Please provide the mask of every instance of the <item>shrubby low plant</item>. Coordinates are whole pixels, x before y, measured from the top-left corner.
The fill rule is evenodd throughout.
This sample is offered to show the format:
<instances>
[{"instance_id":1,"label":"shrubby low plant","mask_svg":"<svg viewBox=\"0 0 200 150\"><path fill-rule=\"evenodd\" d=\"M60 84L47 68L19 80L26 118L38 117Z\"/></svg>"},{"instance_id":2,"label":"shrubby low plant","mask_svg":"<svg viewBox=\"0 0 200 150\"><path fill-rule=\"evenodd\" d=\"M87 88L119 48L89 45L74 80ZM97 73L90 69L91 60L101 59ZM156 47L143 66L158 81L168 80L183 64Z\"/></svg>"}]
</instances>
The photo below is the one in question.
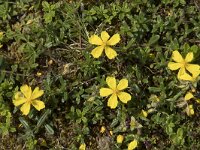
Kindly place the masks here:
<instances>
[{"instance_id":1,"label":"shrubby low plant","mask_svg":"<svg viewBox=\"0 0 200 150\"><path fill-rule=\"evenodd\" d=\"M115 1L89 1L85 0L79 1L66 1L62 0L56 1L37 1L29 0L20 2L1 1L0 6L0 105L0 134L1 142L0 149L78 149L82 150L89 149L126 149L130 150L137 149L199 149L199 96L200 53L198 44L199 32L199 20L198 1L175 1L168 0L160 1L135 0Z\"/></svg>"}]
</instances>

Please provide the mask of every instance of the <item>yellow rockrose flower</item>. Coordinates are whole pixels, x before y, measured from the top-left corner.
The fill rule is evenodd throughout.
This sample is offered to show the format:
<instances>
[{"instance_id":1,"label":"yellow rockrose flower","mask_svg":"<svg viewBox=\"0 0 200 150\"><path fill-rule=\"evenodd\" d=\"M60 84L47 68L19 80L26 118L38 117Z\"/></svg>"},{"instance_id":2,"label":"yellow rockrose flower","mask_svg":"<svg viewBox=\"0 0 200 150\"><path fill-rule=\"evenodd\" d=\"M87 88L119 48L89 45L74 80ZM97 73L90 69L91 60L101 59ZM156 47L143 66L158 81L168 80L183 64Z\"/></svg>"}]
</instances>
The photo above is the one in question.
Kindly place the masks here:
<instances>
[{"instance_id":1,"label":"yellow rockrose flower","mask_svg":"<svg viewBox=\"0 0 200 150\"><path fill-rule=\"evenodd\" d=\"M132 150L136 148L138 144L137 140L134 140L128 144L128 150Z\"/></svg>"},{"instance_id":2,"label":"yellow rockrose flower","mask_svg":"<svg viewBox=\"0 0 200 150\"><path fill-rule=\"evenodd\" d=\"M181 75L182 76L186 74L186 70L190 72L192 74L194 74L200 70L200 66L196 64L189 64L189 61L190 63L193 59L193 52L189 52L186 56L184 60L180 53L176 50L174 51L173 51L172 55L172 59L176 62L169 62L168 64L168 68L171 70L175 70L179 69L178 76L177 74L178 79L181 79Z\"/></svg>"},{"instance_id":3,"label":"yellow rockrose flower","mask_svg":"<svg viewBox=\"0 0 200 150\"><path fill-rule=\"evenodd\" d=\"M105 126L102 126L100 130L100 133L104 133L106 129Z\"/></svg>"},{"instance_id":4,"label":"yellow rockrose flower","mask_svg":"<svg viewBox=\"0 0 200 150\"><path fill-rule=\"evenodd\" d=\"M141 116L146 118L148 116L148 112L142 109L141 114Z\"/></svg>"},{"instance_id":5,"label":"yellow rockrose flower","mask_svg":"<svg viewBox=\"0 0 200 150\"><path fill-rule=\"evenodd\" d=\"M126 89L128 86L128 81L129 80L125 79L120 80L118 86L116 83L116 79L113 77L107 77L106 79L107 85L108 83L109 88L101 88L100 91L100 96L104 97L107 96L111 95L109 99L108 98L107 106L111 108L112 109L116 108L118 104L118 98L124 103L126 103L131 100L131 95L125 92L122 92L122 90Z\"/></svg>"},{"instance_id":6,"label":"yellow rockrose flower","mask_svg":"<svg viewBox=\"0 0 200 150\"><path fill-rule=\"evenodd\" d=\"M111 129L109 132L111 136L113 135L113 131Z\"/></svg>"},{"instance_id":7,"label":"yellow rockrose flower","mask_svg":"<svg viewBox=\"0 0 200 150\"><path fill-rule=\"evenodd\" d=\"M44 102L43 102L37 99L44 94L44 91L43 90L39 90L39 87L36 87L33 91L33 93L31 87L27 85L24 85L20 87L20 92L19 90L16 94L15 92L13 103L16 106L22 105L20 109L22 111L23 115L28 115L29 111L30 113L30 108L31 104L39 111L44 108L45 108L45 106Z\"/></svg>"},{"instance_id":8,"label":"yellow rockrose flower","mask_svg":"<svg viewBox=\"0 0 200 150\"><path fill-rule=\"evenodd\" d=\"M101 55L104 49L105 49L105 53L108 58L111 59L115 58L117 55L116 51L109 46L111 46L116 45L120 40L120 36L119 34L115 34L110 38L109 34L105 31L102 31L101 34L101 38L96 35L92 35L89 39L89 43L94 45L98 45L97 47L93 49L91 53L94 58L99 58Z\"/></svg>"},{"instance_id":9,"label":"yellow rockrose flower","mask_svg":"<svg viewBox=\"0 0 200 150\"><path fill-rule=\"evenodd\" d=\"M186 107L186 112L188 116L190 116L194 115L194 109L192 104L190 105L188 105L187 109Z\"/></svg>"},{"instance_id":10,"label":"yellow rockrose flower","mask_svg":"<svg viewBox=\"0 0 200 150\"><path fill-rule=\"evenodd\" d=\"M122 135L118 135L117 138L117 143L121 144L123 141L124 140L124 136Z\"/></svg>"},{"instance_id":11,"label":"yellow rockrose flower","mask_svg":"<svg viewBox=\"0 0 200 150\"><path fill-rule=\"evenodd\" d=\"M36 76L40 77L42 74L41 72L37 72Z\"/></svg>"},{"instance_id":12,"label":"yellow rockrose flower","mask_svg":"<svg viewBox=\"0 0 200 150\"><path fill-rule=\"evenodd\" d=\"M79 150L85 150L86 148L86 144L84 143L80 145Z\"/></svg>"}]
</instances>

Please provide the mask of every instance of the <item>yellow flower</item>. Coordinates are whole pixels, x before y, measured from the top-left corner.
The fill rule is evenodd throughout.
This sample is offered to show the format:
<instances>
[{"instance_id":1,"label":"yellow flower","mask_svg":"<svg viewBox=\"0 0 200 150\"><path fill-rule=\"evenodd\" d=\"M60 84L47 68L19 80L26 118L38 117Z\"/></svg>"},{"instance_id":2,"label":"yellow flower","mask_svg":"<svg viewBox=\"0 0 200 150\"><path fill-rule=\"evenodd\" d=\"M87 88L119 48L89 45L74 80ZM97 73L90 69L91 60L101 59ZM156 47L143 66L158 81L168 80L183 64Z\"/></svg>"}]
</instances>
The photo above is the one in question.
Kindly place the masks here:
<instances>
[{"instance_id":1,"label":"yellow flower","mask_svg":"<svg viewBox=\"0 0 200 150\"><path fill-rule=\"evenodd\" d=\"M132 150L136 148L138 143L137 140L134 140L128 144L128 150Z\"/></svg>"},{"instance_id":2,"label":"yellow flower","mask_svg":"<svg viewBox=\"0 0 200 150\"><path fill-rule=\"evenodd\" d=\"M42 75L42 73L41 72L37 72L37 74L36 74L38 77Z\"/></svg>"},{"instance_id":3,"label":"yellow flower","mask_svg":"<svg viewBox=\"0 0 200 150\"><path fill-rule=\"evenodd\" d=\"M187 102L189 100L195 97L193 95L191 92L187 92L184 98Z\"/></svg>"},{"instance_id":4,"label":"yellow flower","mask_svg":"<svg viewBox=\"0 0 200 150\"><path fill-rule=\"evenodd\" d=\"M143 110L141 112L141 116L146 118L148 115L147 111Z\"/></svg>"},{"instance_id":5,"label":"yellow flower","mask_svg":"<svg viewBox=\"0 0 200 150\"><path fill-rule=\"evenodd\" d=\"M123 141L124 140L124 136L122 135L118 135L117 138L117 143L121 144Z\"/></svg>"},{"instance_id":6,"label":"yellow flower","mask_svg":"<svg viewBox=\"0 0 200 150\"><path fill-rule=\"evenodd\" d=\"M99 58L101 55L104 49L105 49L105 53L108 58L111 59L115 58L117 55L116 51L109 46L111 46L116 45L120 40L120 36L119 34L115 34L110 38L109 34L105 31L102 31L101 34L101 38L96 35L92 35L89 39L89 43L96 45L99 45L94 49L93 49L91 53L94 58Z\"/></svg>"},{"instance_id":7,"label":"yellow flower","mask_svg":"<svg viewBox=\"0 0 200 150\"><path fill-rule=\"evenodd\" d=\"M100 130L100 133L104 133L106 129L105 126L102 126Z\"/></svg>"},{"instance_id":8,"label":"yellow flower","mask_svg":"<svg viewBox=\"0 0 200 150\"><path fill-rule=\"evenodd\" d=\"M190 72L191 74L195 74L195 72L198 72L200 68L200 66L196 64L189 64L189 61L190 63L193 59L193 52L189 52L186 56L184 60L180 53L176 50L177 51L173 51L172 55L172 59L176 62L169 62L168 64L168 68L171 70L175 70L180 69L178 73L178 78L181 79L180 77L186 74L186 70Z\"/></svg>"},{"instance_id":9,"label":"yellow flower","mask_svg":"<svg viewBox=\"0 0 200 150\"><path fill-rule=\"evenodd\" d=\"M39 87L36 87L32 93L32 91L31 87L28 86L28 85L24 85L20 87L20 92L15 93L13 103L16 106L22 105L23 106L19 109L22 111L23 115L28 115L28 112L29 114L31 104L39 111L44 108L45 108L45 106L44 102L41 101L36 98L38 98L44 94L44 91L43 90L39 90Z\"/></svg>"},{"instance_id":10,"label":"yellow flower","mask_svg":"<svg viewBox=\"0 0 200 150\"><path fill-rule=\"evenodd\" d=\"M85 150L86 148L86 144L84 143L80 145L79 150Z\"/></svg>"},{"instance_id":11,"label":"yellow flower","mask_svg":"<svg viewBox=\"0 0 200 150\"><path fill-rule=\"evenodd\" d=\"M113 131L112 130L110 131L109 132L111 136L113 135Z\"/></svg>"},{"instance_id":12,"label":"yellow flower","mask_svg":"<svg viewBox=\"0 0 200 150\"><path fill-rule=\"evenodd\" d=\"M107 85L108 83L109 88L101 88L100 91L100 96L104 97L107 96L111 95L109 99L108 98L107 106L111 108L112 109L116 108L118 104L118 97L123 103L127 103L130 99L131 101L131 95L125 92L122 92L122 90L126 89L128 86L128 81L129 80L125 79L120 80L118 85L116 85L116 79L113 77L107 77L106 79Z\"/></svg>"},{"instance_id":13,"label":"yellow flower","mask_svg":"<svg viewBox=\"0 0 200 150\"><path fill-rule=\"evenodd\" d=\"M192 103L191 105L188 105L187 109L186 107L186 112L188 116L190 116L194 115L194 111Z\"/></svg>"}]
</instances>

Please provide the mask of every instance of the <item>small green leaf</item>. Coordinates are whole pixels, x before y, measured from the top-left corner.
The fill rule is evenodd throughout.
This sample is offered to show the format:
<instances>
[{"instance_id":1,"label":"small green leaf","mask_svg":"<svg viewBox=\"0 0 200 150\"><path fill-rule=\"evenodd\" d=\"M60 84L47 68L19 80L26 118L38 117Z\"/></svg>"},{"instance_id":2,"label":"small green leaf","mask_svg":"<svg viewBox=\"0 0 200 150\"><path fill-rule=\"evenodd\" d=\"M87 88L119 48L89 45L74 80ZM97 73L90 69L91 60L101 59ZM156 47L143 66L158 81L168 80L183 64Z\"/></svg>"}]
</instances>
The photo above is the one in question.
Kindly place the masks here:
<instances>
[{"instance_id":1,"label":"small green leaf","mask_svg":"<svg viewBox=\"0 0 200 150\"><path fill-rule=\"evenodd\" d=\"M48 11L50 8L50 6L48 2L47 1L43 1L42 4L42 5L44 9L44 11Z\"/></svg>"},{"instance_id":2,"label":"small green leaf","mask_svg":"<svg viewBox=\"0 0 200 150\"><path fill-rule=\"evenodd\" d=\"M112 128L118 124L118 122L119 122L117 118L113 119L113 120L110 126Z\"/></svg>"},{"instance_id":3,"label":"small green leaf","mask_svg":"<svg viewBox=\"0 0 200 150\"><path fill-rule=\"evenodd\" d=\"M160 92L161 90L161 88L157 87L150 87L147 89L151 92L155 92L153 93L157 92Z\"/></svg>"},{"instance_id":4,"label":"small green leaf","mask_svg":"<svg viewBox=\"0 0 200 150\"><path fill-rule=\"evenodd\" d=\"M30 127L27 121L22 117L20 117L19 120L23 126L27 129L30 129Z\"/></svg>"},{"instance_id":5,"label":"small green leaf","mask_svg":"<svg viewBox=\"0 0 200 150\"><path fill-rule=\"evenodd\" d=\"M45 127L46 131L51 135L55 134L54 133L54 131L52 127L48 124L46 124Z\"/></svg>"},{"instance_id":6,"label":"small green leaf","mask_svg":"<svg viewBox=\"0 0 200 150\"><path fill-rule=\"evenodd\" d=\"M37 124L36 128L39 129L43 124L47 118L48 116L51 112L50 108L49 110L48 108L40 118L37 123Z\"/></svg>"},{"instance_id":7,"label":"small green leaf","mask_svg":"<svg viewBox=\"0 0 200 150\"><path fill-rule=\"evenodd\" d=\"M197 53L198 51L198 46L196 45L194 45L190 48L192 52Z\"/></svg>"},{"instance_id":8,"label":"small green leaf","mask_svg":"<svg viewBox=\"0 0 200 150\"><path fill-rule=\"evenodd\" d=\"M160 36L158 35L153 35L150 39L148 43L149 47L150 46L156 43L160 38Z\"/></svg>"}]
</instances>

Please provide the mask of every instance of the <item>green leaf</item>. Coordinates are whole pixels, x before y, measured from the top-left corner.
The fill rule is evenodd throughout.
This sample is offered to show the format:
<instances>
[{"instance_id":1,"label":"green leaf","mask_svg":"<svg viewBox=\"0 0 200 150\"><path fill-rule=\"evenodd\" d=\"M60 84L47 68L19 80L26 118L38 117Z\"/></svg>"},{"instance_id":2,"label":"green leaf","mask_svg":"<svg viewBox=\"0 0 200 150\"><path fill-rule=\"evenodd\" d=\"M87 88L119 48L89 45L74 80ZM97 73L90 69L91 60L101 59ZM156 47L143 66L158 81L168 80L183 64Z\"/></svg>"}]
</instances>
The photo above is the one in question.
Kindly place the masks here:
<instances>
[{"instance_id":1,"label":"green leaf","mask_svg":"<svg viewBox=\"0 0 200 150\"><path fill-rule=\"evenodd\" d=\"M55 134L54 133L54 131L52 127L48 124L46 124L45 127L46 131L51 135Z\"/></svg>"},{"instance_id":2,"label":"green leaf","mask_svg":"<svg viewBox=\"0 0 200 150\"><path fill-rule=\"evenodd\" d=\"M55 15L55 11L51 11L51 12L44 14L45 23L49 23L52 22L52 19Z\"/></svg>"},{"instance_id":3,"label":"green leaf","mask_svg":"<svg viewBox=\"0 0 200 150\"><path fill-rule=\"evenodd\" d=\"M154 93L162 91L161 90L161 88L159 87L149 87L148 89L149 91Z\"/></svg>"},{"instance_id":4,"label":"green leaf","mask_svg":"<svg viewBox=\"0 0 200 150\"><path fill-rule=\"evenodd\" d=\"M193 53L197 53L199 48L197 45L194 45L190 48Z\"/></svg>"},{"instance_id":5,"label":"green leaf","mask_svg":"<svg viewBox=\"0 0 200 150\"><path fill-rule=\"evenodd\" d=\"M44 9L44 11L48 11L50 8L50 6L48 2L47 1L43 1L42 4L42 5Z\"/></svg>"},{"instance_id":6,"label":"green leaf","mask_svg":"<svg viewBox=\"0 0 200 150\"><path fill-rule=\"evenodd\" d=\"M37 123L36 128L37 129L39 129L43 124L44 123L48 116L51 112L51 110L49 109L47 109L40 118Z\"/></svg>"},{"instance_id":7,"label":"green leaf","mask_svg":"<svg viewBox=\"0 0 200 150\"><path fill-rule=\"evenodd\" d=\"M113 120L110 126L112 128L118 124L119 120L117 118L113 119Z\"/></svg>"},{"instance_id":8,"label":"green leaf","mask_svg":"<svg viewBox=\"0 0 200 150\"><path fill-rule=\"evenodd\" d=\"M23 126L27 129L30 129L30 127L28 123L23 117L19 117L19 120Z\"/></svg>"},{"instance_id":9,"label":"green leaf","mask_svg":"<svg viewBox=\"0 0 200 150\"><path fill-rule=\"evenodd\" d=\"M177 136L180 138L182 138L183 134L183 129L182 128L178 128L177 132Z\"/></svg>"},{"instance_id":10,"label":"green leaf","mask_svg":"<svg viewBox=\"0 0 200 150\"><path fill-rule=\"evenodd\" d=\"M150 39L148 43L149 47L150 46L156 43L160 38L160 36L158 35L153 35Z\"/></svg>"},{"instance_id":11,"label":"green leaf","mask_svg":"<svg viewBox=\"0 0 200 150\"><path fill-rule=\"evenodd\" d=\"M124 48L128 49L132 46L135 41L136 40L132 38L128 43L126 47Z\"/></svg>"}]
</instances>

